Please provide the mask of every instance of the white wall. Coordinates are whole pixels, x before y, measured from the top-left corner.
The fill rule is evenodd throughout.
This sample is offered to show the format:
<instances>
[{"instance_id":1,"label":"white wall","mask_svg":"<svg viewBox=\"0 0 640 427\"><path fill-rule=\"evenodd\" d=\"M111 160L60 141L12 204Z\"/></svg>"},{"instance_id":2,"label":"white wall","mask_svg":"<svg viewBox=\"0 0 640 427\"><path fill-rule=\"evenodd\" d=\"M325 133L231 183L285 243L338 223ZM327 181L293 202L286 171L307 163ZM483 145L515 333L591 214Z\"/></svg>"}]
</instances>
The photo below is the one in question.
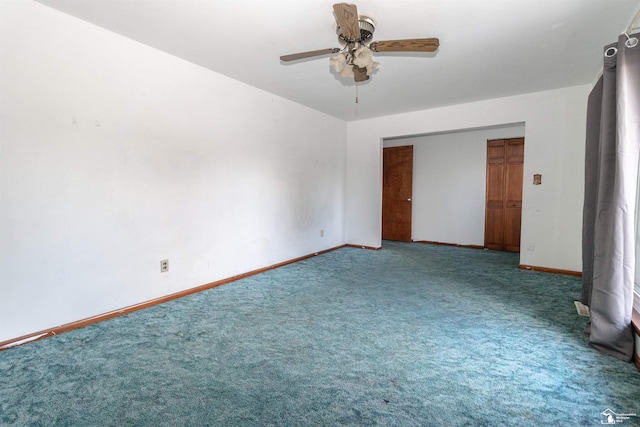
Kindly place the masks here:
<instances>
[{"instance_id":1,"label":"white wall","mask_svg":"<svg viewBox=\"0 0 640 427\"><path fill-rule=\"evenodd\" d=\"M343 244L343 217L346 123L261 91L30 1L1 1L0 21L0 341L81 319ZM159 273L159 260L169 258L170 272Z\"/></svg>"},{"instance_id":2,"label":"white wall","mask_svg":"<svg viewBox=\"0 0 640 427\"><path fill-rule=\"evenodd\" d=\"M581 229L584 174L584 152L586 101L591 85L579 86L440 108L348 123L346 203L345 201L345 238L348 243L375 247L381 245L381 154L383 138L444 132L514 123L524 123L526 127L525 138L523 205L520 264L581 271ZM534 186L529 178L536 173L542 174L542 185Z\"/></svg>"},{"instance_id":3,"label":"white wall","mask_svg":"<svg viewBox=\"0 0 640 427\"><path fill-rule=\"evenodd\" d=\"M383 142L383 147L413 145L412 240L431 241L456 244L483 246L484 242L485 201L486 181L486 141L492 139L523 137L525 133L525 125L517 124L493 128L451 132L387 140Z\"/></svg>"}]
</instances>

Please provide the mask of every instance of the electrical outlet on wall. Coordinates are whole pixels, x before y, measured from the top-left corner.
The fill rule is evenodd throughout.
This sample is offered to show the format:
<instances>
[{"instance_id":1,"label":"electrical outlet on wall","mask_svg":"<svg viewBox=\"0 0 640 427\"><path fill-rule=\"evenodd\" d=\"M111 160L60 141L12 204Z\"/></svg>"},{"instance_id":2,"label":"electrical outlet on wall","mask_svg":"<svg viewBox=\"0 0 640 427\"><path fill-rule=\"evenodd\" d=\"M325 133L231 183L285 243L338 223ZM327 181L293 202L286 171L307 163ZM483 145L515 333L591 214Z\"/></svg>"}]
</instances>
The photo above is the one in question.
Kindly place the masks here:
<instances>
[{"instance_id":1,"label":"electrical outlet on wall","mask_svg":"<svg viewBox=\"0 0 640 427\"><path fill-rule=\"evenodd\" d=\"M160 271L161 273L168 272L169 270L169 260L167 259L160 261Z\"/></svg>"}]
</instances>

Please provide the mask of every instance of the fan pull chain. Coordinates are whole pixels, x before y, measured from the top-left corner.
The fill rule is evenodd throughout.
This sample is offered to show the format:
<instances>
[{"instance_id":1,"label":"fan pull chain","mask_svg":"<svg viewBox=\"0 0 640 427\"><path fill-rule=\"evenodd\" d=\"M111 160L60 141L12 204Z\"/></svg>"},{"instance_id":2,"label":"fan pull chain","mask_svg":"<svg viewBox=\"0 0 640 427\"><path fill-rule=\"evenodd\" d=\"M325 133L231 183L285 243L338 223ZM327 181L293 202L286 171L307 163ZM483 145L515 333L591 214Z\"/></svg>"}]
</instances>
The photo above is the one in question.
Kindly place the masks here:
<instances>
[{"instance_id":1,"label":"fan pull chain","mask_svg":"<svg viewBox=\"0 0 640 427\"><path fill-rule=\"evenodd\" d=\"M355 89L356 87L356 92L355 103L357 104L359 102L358 97L358 86L356 82Z\"/></svg>"}]
</instances>

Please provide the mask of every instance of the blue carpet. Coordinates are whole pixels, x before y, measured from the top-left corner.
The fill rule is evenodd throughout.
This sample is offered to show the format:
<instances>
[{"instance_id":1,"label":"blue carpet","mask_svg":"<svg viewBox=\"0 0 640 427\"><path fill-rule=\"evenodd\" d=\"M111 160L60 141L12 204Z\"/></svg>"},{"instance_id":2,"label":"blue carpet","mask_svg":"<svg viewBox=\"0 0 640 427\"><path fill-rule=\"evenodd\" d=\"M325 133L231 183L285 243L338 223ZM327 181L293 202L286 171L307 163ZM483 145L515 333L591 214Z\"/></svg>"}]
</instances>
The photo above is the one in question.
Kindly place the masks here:
<instances>
[{"instance_id":1,"label":"blue carpet","mask_svg":"<svg viewBox=\"0 0 640 427\"><path fill-rule=\"evenodd\" d=\"M580 278L518 270L518 254L386 241L381 251L345 248L154 307L0 353L0 424L26 426L176 426L361 425L400 426L488 426L601 425L601 412L640 413L640 374L634 366L591 350L583 333L585 319L577 316L572 302L580 296ZM640 417L630 417L623 425L639 425Z\"/></svg>"}]
</instances>

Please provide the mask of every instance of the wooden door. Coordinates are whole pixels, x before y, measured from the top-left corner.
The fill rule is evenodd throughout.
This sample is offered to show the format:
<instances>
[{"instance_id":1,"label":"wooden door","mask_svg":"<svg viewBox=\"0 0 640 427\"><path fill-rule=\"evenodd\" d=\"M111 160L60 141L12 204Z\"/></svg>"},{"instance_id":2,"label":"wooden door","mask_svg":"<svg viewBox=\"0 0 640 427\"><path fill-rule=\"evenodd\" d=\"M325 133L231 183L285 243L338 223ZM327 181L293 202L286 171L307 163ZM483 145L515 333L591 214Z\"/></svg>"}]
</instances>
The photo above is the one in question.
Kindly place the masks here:
<instances>
[{"instance_id":1,"label":"wooden door","mask_svg":"<svg viewBox=\"0 0 640 427\"><path fill-rule=\"evenodd\" d=\"M487 141L486 187L485 229L485 241L484 246L489 249L500 250L504 250L504 208L504 184L505 176L504 172L505 156L505 145L504 140Z\"/></svg>"},{"instance_id":2,"label":"wooden door","mask_svg":"<svg viewBox=\"0 0 640 427\"><path fill-rule=\"evenodd\" d=\"M523 137L505 140L491 140L487 142L486 204L485 219L485 248L515 252L520 252L520 238L521 224L524 141Z\"/></svg>"},{"instance_id":3,"label":"wooden door","mask_svg":"<svg viewBox=\"0 0 640 427\"><path fill-rule=\"evenodd\" d=\"M402 146L400 147L389 147L383 149L383 174L382 205L382 239L410 242L411 238L412 203L411 204L412 192L413 158L413 146Z\"/></svg>"}]
</instances>

